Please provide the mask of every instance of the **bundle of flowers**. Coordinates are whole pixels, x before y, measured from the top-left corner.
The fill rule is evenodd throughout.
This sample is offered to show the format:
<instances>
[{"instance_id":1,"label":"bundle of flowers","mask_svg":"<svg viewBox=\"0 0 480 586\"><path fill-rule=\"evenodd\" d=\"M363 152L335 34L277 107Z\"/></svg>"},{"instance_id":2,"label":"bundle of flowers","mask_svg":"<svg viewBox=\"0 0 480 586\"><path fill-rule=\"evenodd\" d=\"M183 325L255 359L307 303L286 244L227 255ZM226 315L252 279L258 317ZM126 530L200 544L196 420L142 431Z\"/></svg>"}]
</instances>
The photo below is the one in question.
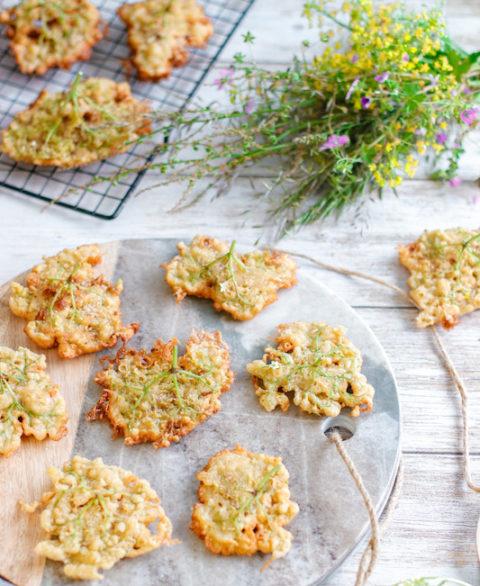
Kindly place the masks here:
<instances>
[{"instance_id":1,"label":"bundle of flowers","mask_svg":"<svg viewBox=\"0 0 480 586\"><path fill-rule=\"evenodd\" d=\"M274 72L256 65L241 54L236 54L233 67L223 71L215 84L229 94L230 106L221 112L217 105L175 113L157 113L158 132L169 134L172 138L163 161L151 165L166 175L162 183L187 179L188 202L214 187L225 187L244 167L263 161L273 164L274 179L266 185L264 193L270 197L273 213L282 230L309 223L341 210L364 194L397 188L405 177L414 177L421 157L430 156L437 169L433 178L455 183L465 135L476 126L480 113L477 103L480 85L479 52L469 54L456 45L448 35L442 13L436 9L413 12L401 4L374 5L372 0L353 0L337 12L329 10L325 0L313 0L305 5L305 16L318 28L323 50L314 57L295 58L290 68ZM194 156L184 157L184 146L193 147ZM251 34L243 37L248 44L254 41ZM198 191L201 179L209 181ZM325 26L333 22L334 31Z\"/></svg>"}]
</instances>

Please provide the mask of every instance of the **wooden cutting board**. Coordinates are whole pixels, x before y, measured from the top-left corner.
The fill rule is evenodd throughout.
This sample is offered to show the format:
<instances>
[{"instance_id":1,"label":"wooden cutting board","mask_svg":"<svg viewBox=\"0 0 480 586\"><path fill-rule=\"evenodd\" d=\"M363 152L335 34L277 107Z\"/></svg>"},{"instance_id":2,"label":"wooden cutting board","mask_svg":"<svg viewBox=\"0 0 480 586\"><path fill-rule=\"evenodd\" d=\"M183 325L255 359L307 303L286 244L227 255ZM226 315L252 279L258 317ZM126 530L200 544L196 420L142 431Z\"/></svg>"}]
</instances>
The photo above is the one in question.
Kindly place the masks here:
<instances>
[{"instance_id":1,"label":"wooden cutting board","mask_svg":"<svg viewBox=\"0 0 480 586\"><path fill-rule=\"evenodd\" d=\"M25 346L36 352L45 353L47 357L48 370L53 381L58 384L65 399L69 417L68 434L58 442L47 440L40 442L30 438L22 438L21 446L10 458L0 458L0 576L20 586L37 586L41 582L44 564L44 560L32 552L41 535L38 515L31 515L22 511L18 504L19 498L28 503L37 500L49 485L47 469L51 465L60 466L70 458L91 368L98 359L97 355L90 355L71 360L61 360L55 350L45 351L34 345L23 332L24 320L16 317L9 311L10 282L0 287L0 345L8 346L15 349L19 346ZM117 258L118 242L101 245L104 259L100 269L109 279L113 274ZM24 283L26 272L12 280Z\"/></svg>"}]
</instances>

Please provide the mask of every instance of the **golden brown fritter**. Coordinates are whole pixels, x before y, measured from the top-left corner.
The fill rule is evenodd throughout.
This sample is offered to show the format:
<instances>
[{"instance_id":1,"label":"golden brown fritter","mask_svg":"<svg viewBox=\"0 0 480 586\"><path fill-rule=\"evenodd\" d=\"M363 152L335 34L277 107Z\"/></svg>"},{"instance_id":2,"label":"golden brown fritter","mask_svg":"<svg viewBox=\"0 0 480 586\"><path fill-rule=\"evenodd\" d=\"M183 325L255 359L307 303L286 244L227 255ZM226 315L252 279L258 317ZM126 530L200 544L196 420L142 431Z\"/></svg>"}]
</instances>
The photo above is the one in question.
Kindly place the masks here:
<instances>
[{"instance_id":1,"label":"golden brown fritter","mask_svg":"<svg viewBox=\"0 0 480 586\"><path fill-rule=\"evenodd\" d=\"M188 47L201 48L205 46L213 32L212 23L196 0L146 0L138 2L123 4L118 10L118 14L128 28L128 42L133 54L131 61L137 70L140 79L150 81L156 81L170 76L173 68L184 65L188 60L189 56Z\"/></svg>"},{"instance_id":2,"label":"golden brown fritter","mask_svg":"<svg viewBox=\"0 0 480 586\"><path fill-rule=\"evenodd\" d=\"M150 107L147 103L137 100L131 95L130 86L126 83L118 83L104 78L90 78L83 81L79 74L67 91L51 94L44 90L27 109L17 114L8 127L1 132L0 151L17 161L43 166L54 166L62 168L69 168L83 166L127 151L135 140L151 131L151 122L149 117Z\"/></svg>"},{"instance_id":3,"label":"golden brown fritter","mask_svg":"<svg viewBox=\"0 0 480 586\"><path fill-rule=\"evenodd\" d=\"M292 287L296 282L296 265L290 257L274 250L259 250L240 255L235 252L235 241L231 244L206 236L196 236L188 246L182 242L177 245L180 254L164 265L167 282L173 290L177 301L181 301L186 295L190 295L212 299L216 310L229 312L236 320L247 320L252 318L264 308L275 301L279 289Z\"/></svg>"},{"instance_id":4,"label":"golden brown fritter","mask_svg":"<svg viewBox=\"0 0 480 586\"><path fill-rule=\"evenodd\" d=\"M90 59L91 49L105 34L106 28L102 26L99 11L89 0L59 0L55 1L35 0L24 0L15 6L0 13L0 23L7 26L6 32L10 40L10 48L22 73L41 75L51 68L56 67L67 69L75 62Z\"/></svg>"},{"instance_id":5,"label":"golden brown fritter","mask_svg":"<svg viewBox=\"0 0 480 586\"><path fill-rule=\"evenodd\" d=\"M29 273L26 280L26 287L14 281L11 286L10 309L17 316L24 318L28 322L24 330L28 337L43 349L58 346L58 355L63 358L72 358L114 346L119 338L126 342L138 328L138 324L121 325L120 296L124 286L120 280L115 284L111 284L101 275L96 275L93 267L101 262L101 254L98 245L84 245L71 250L66 249L54 256L46 258Z\"/></svg>"},{"instance_id":6,"label":"golden brown fritter","mask_svg":"<svg viewBox=\"0 0 480 586\"><path fill-rule=\"evenodd\" d=\"M305 412L317 415L337 416L343 407L351 407L350 416L357 416L362 412L372 410L374 390L361 372L362 356L346 336L342 327L335 328L319 322L294 322L278 325L277 348L267 348L262 360L257 360L247 365L248 372L252 375L256 393L263 408L268 411L272 411L278 406L285 412L291 403L287 393L293 393L293 403Z\"/></svg>"},{"instance_id":7,"label":"golden brown fritter","mask_svg":"<svg viewBox=\"0 0 480 586\"><path fill-rule=\"evenodd\" d=\"M64 465L62 470L52 467L48 471L54 489L43 495L41 502L22 506L29 512L34 512L39 505L43 509L40 518L41 528L48 533L46 539L37 544L34 552L49 559L63 563L64 574L70 579L94 580L103 578L98 570L109 569L121 559L140 556L164 545L171 544L172 525L161 506L159 498L148 482L117 466L105 465L100 457L92 461L76 455L72 460ZM149 527L156 523L155 533Z\"/></svg>"},{"instance_id":8,"label":"golden brown fritter","mask_svg":"<svg viewBox=\"0 0 480 586\"><path fill-rule=\"evenodd\" d=\"M290 500L290 493L288 485L289 474L280 457L249 452L238 446L232 450L224 450L214 455L202 471L196 475L200 483L198 494L198 502L193 509L191 527L195 534L204 540L206 547L215 554L228 555L252 555L259 551L272 554L272 560L286 555L291 548L292 534L283 528L295 517L299 509L297 504Z\"/></svg>"},{"instance_id":9,"label":"golden brown fritter","mask_svg":"<svg viewBox=\"0 0 480 586\"><path fill-rule=\"evenodd\" d=\"M67 417L64 399L60 394L58 386L54 385L46 371L46 359L44 355L39 355L21 347L16 351L7 347L0 347L0 456L9 456L20 447L22 435L28 436L32 435L38 440L50 439L57 440L61 439L67 432Z\"/></svg>"},{"instance_id":10,"label":"golden brown fritter","mask_svg":"<svg viewBox=\"0 0 480 586\"><path fill-rule=\"evenodd\" d=\"M218 331L213 333L195 331L187 342L184 356L178 357L178 340L174 339L166 343L159 339L149 354L146 350L120 350L116 358L102 371L98 373L95 380L105 390L98 403L89 414L89 419L108 417L116 433L124 436L127 445L153 441L155 447L167 447L172 442L176 442L221 408L220 395L229 390L233 380L233 374L229 368L230 360L228 348Z\"/></svg>"},{"instance_id":11,"label":"golden brown fritter","mask_svg":"<svg viewBox=\"0 0 480 586\"><path fill-rule=\"evenodd\" d=\"M439 323L446 328L454 327L458 323L460 316L474 311L480 307L480 232L461 228L425 232L414 242L399 249L400 262L410 271L411 275L407 282L411 290L409 295L421 311L417 318L417 326L426 327Z\"/></svg>"}]
</instances>

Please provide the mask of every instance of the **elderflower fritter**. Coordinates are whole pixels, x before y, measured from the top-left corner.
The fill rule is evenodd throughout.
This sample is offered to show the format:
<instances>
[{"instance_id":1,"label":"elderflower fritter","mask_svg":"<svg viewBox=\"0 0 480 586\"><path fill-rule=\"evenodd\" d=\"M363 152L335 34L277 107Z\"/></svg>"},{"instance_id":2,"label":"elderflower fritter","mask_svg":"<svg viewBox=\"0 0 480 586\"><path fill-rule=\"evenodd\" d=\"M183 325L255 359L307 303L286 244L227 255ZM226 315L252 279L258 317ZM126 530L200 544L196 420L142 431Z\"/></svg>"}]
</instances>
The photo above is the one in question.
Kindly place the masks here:
<instances>
[{"instance_id":1,"label":"elderflower fritter","mask_svg":"<svg viewBox=\"0 0 480 586\"><path fill-rule=\"evenodd\" d=\"M111 80L100 78L90 78L83 80L79 74L68 90L51 94L44 89L32 104L25 110L15 115L9 126L1 132L0 151L17 161L44 166L54 166L64 168L78 167L128 151L132 142L151 131L151 124L149 116L150 108L147 102L137 100L133 97L128 83L117 83Z\"/></svg>"},{"instance_id":2,"label":"elderflower fritter","mask_svg":"<svg viewBox=\"0 0 480 586\"><path fill-rule=\"evenodd\" d=\"M256 393L263 408L268 411L272 411L278 406L284 411L288 410L290 403L290 393L294 404L307 413L323 416L337 416L343 407L349 407L351 416L356 417L362 412L370 411L373 406L374 389L361 372L362 356L346 336L343 328L334 327L318 322L294 322L278 325L277 348L268 347L262 359L253 362L247 365L247 370L252 376Z\"/></svg>"},{"instance_id":3,"label":"elderflower fritter","mask_svg":"<svg viewBox=\"0 0 480 586\"><path fill-rule=\"evenodd\" d=\"M283 528L297 515L299 508L297 504L290 500L290 492L288 484L289 474L282 462L281 458L247 451L238 445L234 450L224 450L214 455L197 477L200 482L198 493L198 502L193 509L191 527L195 534L205 542L205 546L214 554L227 555L252 555L259 551L266 554L271 553L274 560L286 555L290 549L293 535Z\"/></svg>"},{"instance_id":4,"label":"elderflower fritter","mask_svg":"<svg viewBox=\"0 0 480 586\"><path fill-rule=\"evenodd\" d=\"M103 260L98 245L85 245L72 249L66 249L54 256L45 258L43 262L33 268L26 278L26 286L12 282L9 305L13 314L26 320L25 332L29 338L42 348L58 347L58 355L63 358L72 358L114 346L119 339L126 341L138 330L138 323L122 326L120 306L120 296L123 289L122 280L113 285L101 275L96 274L93 268Z\"/></svg>"},{"instance_id":5,"label":"elderflower fritter","mask_svg":"<svg viewBox=\"0 0 480 586\"><path fill-rule=\"evenodd\" d=\"M164 265L166 281L173 290L177 301L181 301L187 294L214 300L214 308L228 312L237 320L247 320L252 318L268 305L276 301L278 289L292 287L296 282L296 266L294 261L286 254L272 250L258 250L243 254L236 254L234 240L231 244L206 236L196 236L188 246L181 241L177 246L179 254Z\"/></svg>"},{"instance_id":6,"label":"elderflower fritter","mask_svg":"<svg viewBox=\"0 0 480 586\"><path fill-rule=\"evenodd\" d=\"M44 355L39 355L26 348L19 347L16 351L7 347L0 347L0 456L8 456L20 447L22 435L28 436L33 435L37 441L48 438L59 441L66 433L67 417L64 398L60 395L58 386L54 385L46 371L46 359Z\"/></svg>"},{"instance_id":7,"label":"elderflower fritter","mask_svg":"<svg viewBox=\"0 0 480 586\"><path fill-rule=\"evenodd\" d=\"M426 327L439 323L446 328L455 327L461 316L480 308L480 232L459 228L455 229L426 231L413 243L400 247L399 252L400 262L412 273L407 282L411 290L409 294L420 310L417 320L418 327Z\"/></svg>"},{"instance_id":8,"label":"elderflower fritter","mask_svg":"<svg viewBox=\"0 0 480 586\"><path fill-rule=\"evenodd\" d=\"M161 506L159 498L148 482L119 467L104 464L101 458L90 460L76 455L60 469L51 466L47 471L54 487L43 495L41 502L22 506L26 511L33 512L39 507L43 508L40 518L41 527L47 534L46 538L37 544L34 552L49 559L64 563L63 570L66 577L79 580L97 580L103 577L99 570L112 568L120 559L140 556L164 545L171 544L172 525Z\"/></svg>"},{"instance_id":9,"label":"elderflower fritter","mask_svg":"<svg viewBox=\"0 0 480 586\"><path fill-rule=\"evenodd\" d=\"M15 6L0 13L0 24L7 25L6 32L10 40L10 47L22 73L41 75L53 67L68 68L77 61L90 59L92 47L104 36L106 28L101 26L100 15L94 4L88 0L62 0L57 2L41 0L24 0Z\"/></svg>"},{"instance_id":10,"label":"elderflower fritter","mask_svg":"<svg viewBox=\"0 0 480 586\"><path fill-rule=\"evenodd\" d=\"M195 0L143 0L143 1L123 4L118 10L118 14L128 27L128 42L133 54L131 61L136 68L140 79L154 81L169 77L174 67L180 67L188 61L189 56L188 47L203 48L213 33L213 27L211 21L205 14L203 7Z\"/></svg>"},{"instance_id":11,"label":"elderflower fritter","mask_svg":"<svg viewBox=\"0 0 480 586\"><path fill-rule=\"evenodd\" d=\"M171 442L176 442L221 408L220 395L228 391L233 380L228 349L219 331L211 333L207 332L194 332L188 341L183 355L178 357L178 343L176 339L166 343L159 339L149 354L146 350L121 349L106 368L97 374L95 380L104 390L100 400L87 416L90 420L107 417L116 433L123 435L128 446L144 442L153 442L154 447L168 447Z\"/></svg>"}]
</instances>

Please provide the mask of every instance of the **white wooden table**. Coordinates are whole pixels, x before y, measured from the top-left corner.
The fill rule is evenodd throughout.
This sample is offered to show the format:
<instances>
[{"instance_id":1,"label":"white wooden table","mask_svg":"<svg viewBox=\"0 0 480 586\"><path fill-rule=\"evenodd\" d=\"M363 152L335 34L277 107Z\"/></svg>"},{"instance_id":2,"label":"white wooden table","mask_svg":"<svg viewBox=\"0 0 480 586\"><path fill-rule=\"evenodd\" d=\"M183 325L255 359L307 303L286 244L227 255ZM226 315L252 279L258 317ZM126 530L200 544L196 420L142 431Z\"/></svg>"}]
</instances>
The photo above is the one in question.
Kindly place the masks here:
<instances>
[{"instance_id":1,"label":"white wooden table","mask_svg":"<svg viewBox=\"0 0 480 586\"><path fill-rule=\"evenodd\" d=\"M405 578L422 575L443 575L467 581L474 585L480 584L480 573L475 547L475 529L480 510L480 496L469 492L462 479L460 448L460 422L457 396L434 347L430 332L417 330L414 324L415 311L393 293L375 285L321 272L324 282L350 303L370 325L383 344L392 362L398 381L403 409L405 482L398 509L382 544L380 557L371 584L385 586ZM43 255L52 254L62 248L92 241L165 236L189 238L198 232L229 239L234 235L250 245L261 235L268 235L268 229L258 229L265 206L253 198L250 179L261 180L262 170L239 179L229 195L213 202L205 199L195 207L176 215L166 213L180 195L180 187L172 186L147 192L130 201L118 219L106 222L59 209L42 210L43 204L13 193L0 192L0 284L33 265ZM423 178L409 181L400 188L400 198L387 193L382 201L366 202L362 216L365 222L355 223L353 209L338 220L306 228L301 233L282 242L282 246L316 256L326 261L377 275L404 287L406 274L397 264L396 245L415 239L423 229L460 226L474 228L480 225L480 203L474 203L480 191L474 181L480 174L478 141L473 140L461 170L464 183L456 189L440 186ZM303 38L312 36L300 15L302 0L258 0L239 31L224 53L219 68L223 67L236 51L244 50L240 34L250 29L256 37L254 52L259 62L276 66L288 63ZM480 480L480 312L467 318L444 338L454 360L471 392L474 471ZM480 0L448 0L446 9L450 29L455 39L471 50L480 48ZM329 582L328 586L352 585L359 557L358 551ZM259 211L247 217L240 215L251 204Z\"/></svg>"}]
</instances>

